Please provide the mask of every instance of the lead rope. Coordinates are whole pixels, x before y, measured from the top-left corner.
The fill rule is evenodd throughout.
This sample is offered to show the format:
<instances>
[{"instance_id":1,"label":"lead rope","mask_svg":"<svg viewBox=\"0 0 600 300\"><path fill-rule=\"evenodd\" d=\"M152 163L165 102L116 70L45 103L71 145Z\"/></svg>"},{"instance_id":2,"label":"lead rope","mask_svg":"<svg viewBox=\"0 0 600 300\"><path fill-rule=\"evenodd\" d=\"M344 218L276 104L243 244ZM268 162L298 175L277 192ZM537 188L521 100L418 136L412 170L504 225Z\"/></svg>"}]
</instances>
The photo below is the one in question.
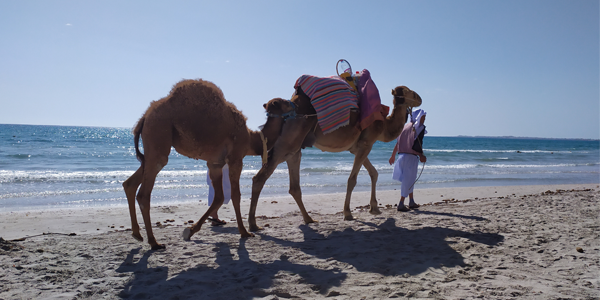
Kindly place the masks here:
<instances>
[{"instance_id":1,"label":"lead rope","mask_svg":"<svg viewBox=\"0 0 600 300\"><path fill-rule=\"evenodd\" d=\"M421 175L423 172L425 165L425 161L422 166L422 169L419 175L415 181L411 186L409 189L409 190L413 188L416 183L419 179Z\"/></svg>"}]
</instances>

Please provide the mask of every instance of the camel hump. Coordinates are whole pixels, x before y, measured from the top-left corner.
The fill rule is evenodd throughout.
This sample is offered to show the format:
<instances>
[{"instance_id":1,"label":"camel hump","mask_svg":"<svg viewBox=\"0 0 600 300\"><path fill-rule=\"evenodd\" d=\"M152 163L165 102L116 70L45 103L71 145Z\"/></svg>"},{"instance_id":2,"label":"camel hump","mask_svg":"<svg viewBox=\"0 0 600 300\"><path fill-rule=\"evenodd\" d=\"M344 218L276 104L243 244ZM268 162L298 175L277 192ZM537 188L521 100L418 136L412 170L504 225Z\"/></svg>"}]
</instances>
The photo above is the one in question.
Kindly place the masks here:
<instances>
[{"instance_id":1,"label":"camel hump","mask_svg":"<svg viewBox=\"0 0 600 300\"><path fill-rule=\"evenodd\" d=\"M177 151L187 156L197 158L197 152L202 152L201 147L208 144L219 144L225 140L232 140L231 134L238 139L248 135L248 130L246 126L246 117L237 109L235 105L225 100L222 90L211 82L200 79L194 80L183 80L174 85L168 96L152 103L144 116L145 121L143 130L142 139L148 139L151 135L155 136L160 132L164 133L163 139L170 139ZM167 132L160 129L173 128ZM146 141L143 142L146 148Z\"/></svg>"},{"instance_id":2,"label":"camel hump","mask_svg":"<svg viewBox=\"0 0 600 300\"><path fill-rule=\"evenodd\" d=\"M192 92L206 94L211 94L220 100L225 101L224 95L221 89L215 84L211 82L200 79L184 79L174 85L171 91L169 96L173 95L177 93L188 93Z\"/></svg>"},{"instance_id":3,"label":"camel hump","mask_svg":"<svg viewBox=\"0 0 600 300\"><path fill-rule=\"evenodd\" d=\"M244 127L247 119L237 107L232 103L226 100L222 91L219 87L212 82L200 79L192 80L189 79L181 81L174 85L167 99L174 107L190 112L194 112L201 113L207 117L211 116L227 118L232 118L243 123ZM229 112L233 113L230 117Z\"/></svg>"}]
</instances>

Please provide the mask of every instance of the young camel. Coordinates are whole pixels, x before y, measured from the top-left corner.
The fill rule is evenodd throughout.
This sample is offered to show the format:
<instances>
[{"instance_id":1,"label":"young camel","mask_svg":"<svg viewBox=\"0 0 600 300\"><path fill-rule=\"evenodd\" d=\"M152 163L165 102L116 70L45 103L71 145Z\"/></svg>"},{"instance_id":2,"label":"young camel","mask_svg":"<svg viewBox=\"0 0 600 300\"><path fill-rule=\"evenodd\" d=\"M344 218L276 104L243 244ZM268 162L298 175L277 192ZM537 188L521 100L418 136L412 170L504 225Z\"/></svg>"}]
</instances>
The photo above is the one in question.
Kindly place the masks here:
<instances>
[{"instance_id":1,"label":"young camel","mask_svg":"<svg viewBox=\"0 0 600 300\"><path fill-rule=\"evenodd\" d=\"M280 134L283 121L280 115L291 109L291 102L280 98L274 99L263 105L270 114L261 132L249 130L246 126L246 117L231 103L226 101L222 92L217 86L210 82L199 80L183 80L175 85L168 96L152 103L133 130L136 155L141 164L140 168L122 184L127 197L132 225L132 234L135 239L143 241L136 217L135 206L136 198L141 210L149 243L153 250L166 248L157 242L153 234L150 216L150 197L157 174L167 163L171 147L181 154L191 158L206 160L215 191L214 202L196 224L184 231L184 239L188 239L199 230L209 215L220 208L224 201L222 186L222 167L228 163L232 199L239 231L242 237L254 236L244 228L240 211L240 194L239 179L243 165L243 158L247 155L262 155L264 147L271 148ZM139 150L140 135L144 146L144 155ZM136 192L141 183L141 187L136 197Z\"/></svg>"},{"instance_id":2,"label":"young camel","mask_svg":"<svg viewBox=\"0 0 600 300\"><path fill-rule=\"evenodd\" d=\"M281 162L286 161L288 166L290 181L290 193L296 202L303 216L304 222L308 224L315 221L308 215L303 204L299 180L299 176L301 156L301 148L312 144L322 151L335 152L349 151L355 155L353 166L347 184L347 189L343 212L345 221L353 219L350 209L350 198L355 185L360 168L364 165L370 176L372 184L371 188L370 211L373 215L381 213L376 198L376 184L378 173L370 162L367 156L370 152L374 143L378 140L388 142L397 138L401 132L406 122L409 108L420 106L422 102L421 97L415 92L404 86L399 86L392 90L394 108L391 115L383 121L376 121L361 131L356 125L358 121L358 112L352 110L350 118L350 125L342 127L324 136L318 124L316 117L308 117L316 113L308 97L299 89L291 101L296 105L297 114L306 116L287 120L282 128L281 135L270 152L268 162L253 178L252 195L248 221L251 231L258 231L255 215L259 196L266 181Z\"/></svg>"}]
</instances>

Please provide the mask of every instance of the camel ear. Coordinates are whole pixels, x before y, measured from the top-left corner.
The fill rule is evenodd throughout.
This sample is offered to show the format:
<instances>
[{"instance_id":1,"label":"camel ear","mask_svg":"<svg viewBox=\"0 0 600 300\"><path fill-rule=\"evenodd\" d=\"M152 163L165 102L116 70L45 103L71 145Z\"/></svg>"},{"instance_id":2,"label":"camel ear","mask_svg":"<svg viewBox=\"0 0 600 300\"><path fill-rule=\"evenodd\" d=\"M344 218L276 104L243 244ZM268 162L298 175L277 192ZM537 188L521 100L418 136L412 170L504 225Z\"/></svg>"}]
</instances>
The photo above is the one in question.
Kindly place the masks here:
<instances>
[{"instance_id":1,"label":"camel ear","mask_svg":"<svg viewBox=\"0 0 600 300\"><path fill-rule=\"evenodd\" d=\"M391 93L392 95L396 95L395 92L394 88L393 90L392 88Z\"/></svg>"},{"instance_id":2,"label":"camel ear","mask_svg":"<svg viewBox=\"0 0 600 300\"><path fill-rule=\"evenodd\" d=\"M267 106L267 103L263 104L263 106L266 110Z\"/></svg>"}]
</instances>

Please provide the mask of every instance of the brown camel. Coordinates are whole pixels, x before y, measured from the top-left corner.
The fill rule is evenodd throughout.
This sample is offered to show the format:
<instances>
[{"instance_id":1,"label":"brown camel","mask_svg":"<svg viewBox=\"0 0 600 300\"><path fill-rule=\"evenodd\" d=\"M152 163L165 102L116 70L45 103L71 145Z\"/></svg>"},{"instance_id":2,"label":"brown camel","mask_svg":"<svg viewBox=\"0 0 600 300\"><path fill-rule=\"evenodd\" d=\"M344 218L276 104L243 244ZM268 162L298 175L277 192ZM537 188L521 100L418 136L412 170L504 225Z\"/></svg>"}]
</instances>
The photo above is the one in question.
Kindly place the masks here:
<instances>
[{"instance_id":1,"label":"brown camel","mask_svg":"<svg viewBox=\"0 0 600 300\"><path fill-rule=\"evenodd\" d=\"M175 85L168 96L152 103L133 129L136 154L141 166L123 185L128 201L134 239L143 241L136 218L135 205L136 198L142 213L149 243L153 249L165 249L164 245L157 243L152 231L152 225L150 217L150 197L157 174L167 163L171 147L181 154L191 158L206 160L215 192L214 202L196 224L184 231L184 239L188 239L199 230L210 214L219 209L224 201L222 186L222 167L228 163L232 199L239 231L242 237L254 236L244 228L240 211L240 193L239 180L243 165L243 158L247 155L262 155L265 148L271 148L279 136L283 123L282 114L291 109L291 102L280 98L274 99L263 105L270 114L261 132L249 130L246 125L246 117L231 103L226 101L221 90L213 83L200 80L183 80ZM139 151L139 139L141 135L144 148L144 155ZM136 197L136 193L141 183L141 187Z\"/></svg>"},{"instance_id":2,"label":"brown camel","mask_svg":"<svg viewBox=\"0 0 600 300\"><path fill-rule=\"evenodd\" d=\"M301 156L301 148L312 144L322 151L333 152L349 151L355 155L354 164L347 183L347 190L343 212L345 221L353 219L350 209L350 199L361 165L365 166L370 176L372 183L370 205L370 213L375 214L380 214L376 197L376 184L378 173L370 162L367 156L370 152L374 143L378 140L388 142L397 138L401 132L406 122L409 108L420 106L422 102L421 97L415 92L404 86L399 86L392 90L394 108L391 115L383 121L376 121L361 131L356 125L358 121L358 111L352 111L349 126L345 126L325 135L322 132L314 116L316 112L307 96L299 89L291 101L297 106L296 113L302 117L287 120L282 128L281 135L270 151L268 162L253 178L252 195L248 221L251 231L256 231L260 229L256 224L255 214L259 196L266 181L281 162L286 161L288 166L290 181L290 193L298 205L306 224L315 222L308 214L303 204L299 180L299 175Z\"/></svg>"}]
</instances>

